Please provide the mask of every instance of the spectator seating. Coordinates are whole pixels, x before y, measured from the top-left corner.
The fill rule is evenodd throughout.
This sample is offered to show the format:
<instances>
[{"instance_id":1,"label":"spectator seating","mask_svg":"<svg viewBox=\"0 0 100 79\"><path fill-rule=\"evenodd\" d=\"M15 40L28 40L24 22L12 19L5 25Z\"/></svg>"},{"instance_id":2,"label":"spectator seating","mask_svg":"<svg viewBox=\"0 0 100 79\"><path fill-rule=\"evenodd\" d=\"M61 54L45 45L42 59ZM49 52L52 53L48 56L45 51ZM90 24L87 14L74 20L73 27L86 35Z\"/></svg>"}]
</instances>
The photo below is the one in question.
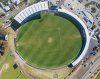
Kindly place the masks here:
<instances>
[{"instance_id":1,"label":"spectator seating","mask_svg":"<svg viewBox=\"0 0 100 79\"><path fill-rule=\"evenodd\" d=\"M46 1L44 2L40 2L32 5L23 10L18 14L16 15L14 19L19 23L21 23L27 18L31 15L35 13L41 11L50 9L48 7L48 2Z\"/></svg>"}]
</instances>

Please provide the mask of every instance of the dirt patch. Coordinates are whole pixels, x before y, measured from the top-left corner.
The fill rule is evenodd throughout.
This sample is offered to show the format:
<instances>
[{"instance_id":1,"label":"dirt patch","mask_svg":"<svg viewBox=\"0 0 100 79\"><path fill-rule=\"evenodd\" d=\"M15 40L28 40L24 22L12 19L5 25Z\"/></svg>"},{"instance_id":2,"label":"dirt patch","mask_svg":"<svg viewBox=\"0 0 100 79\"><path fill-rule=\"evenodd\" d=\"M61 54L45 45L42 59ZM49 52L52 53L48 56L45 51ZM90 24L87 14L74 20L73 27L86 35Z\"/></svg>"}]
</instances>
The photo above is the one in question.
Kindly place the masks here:
<instances>
[{"instance_id":1,"label":"dirt patch","mask_svg":"<svg viewBox=\"0 0 100 79\"><path fill-rule=\"evenodd\" d=\"M53 38L51 37L48 38L48 43L52 43L53 42Z\"/></svg>"}]
</instances>

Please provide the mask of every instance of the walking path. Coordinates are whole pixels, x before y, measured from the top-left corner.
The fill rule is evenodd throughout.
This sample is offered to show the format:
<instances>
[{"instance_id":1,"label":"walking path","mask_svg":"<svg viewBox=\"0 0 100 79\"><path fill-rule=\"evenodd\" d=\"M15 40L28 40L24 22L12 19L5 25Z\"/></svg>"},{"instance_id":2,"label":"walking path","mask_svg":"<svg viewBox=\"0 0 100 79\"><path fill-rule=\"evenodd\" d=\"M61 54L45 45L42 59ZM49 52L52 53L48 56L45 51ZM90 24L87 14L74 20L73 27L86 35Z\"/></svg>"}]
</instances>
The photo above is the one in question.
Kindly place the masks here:
<instances>
[{"instance_id":1,"label":"walking path","mask_svg":"<svg viewBox=\"0 0 100 79\"><path fill-rule=\"evenodd\" d=\"M8 69L9 65L8 63L5 63L2 67L0 71L0 77L2 74L2 72Z\"/></svg>"}]
</instances>

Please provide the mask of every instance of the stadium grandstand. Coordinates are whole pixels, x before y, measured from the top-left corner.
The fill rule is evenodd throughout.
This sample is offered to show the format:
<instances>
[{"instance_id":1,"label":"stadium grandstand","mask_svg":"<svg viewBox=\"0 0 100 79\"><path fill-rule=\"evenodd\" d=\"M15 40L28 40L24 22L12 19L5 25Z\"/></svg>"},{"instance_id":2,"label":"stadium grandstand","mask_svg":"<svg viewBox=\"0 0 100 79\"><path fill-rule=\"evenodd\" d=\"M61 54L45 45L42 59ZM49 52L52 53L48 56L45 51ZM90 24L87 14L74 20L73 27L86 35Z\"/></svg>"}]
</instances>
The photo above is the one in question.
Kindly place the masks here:
<instances>
[{"instance_id":1,"label":"stadium grandstand","mask_svg":"<svg viewBox=\"0 0 100 79\"><path fill-rule=\"evenodd\" d=\"M77 27L80 32L82 39L82 46L77 57L71 62L72 63L68 65L71 67L76 66L86 55L89 47L90 37L88 31L88 29L87 29L85 24L84 23L78 16L71 12L67 10L64 9L54 8L52 11L49 6L48 1L43 1L45 2L40 2L32 5L23 10L18 14L14 17L14 21L12 22L11 27L16 31L19 27L32 19L37 19L41 17L42 16L40 16L42 11L47 11L47 12L51 11L55 13L55 15L57 15L66 19L67 18L73 20L74 25L75 24L77 24L80 26L78 27Z\"/></svg>"}]
</instances>

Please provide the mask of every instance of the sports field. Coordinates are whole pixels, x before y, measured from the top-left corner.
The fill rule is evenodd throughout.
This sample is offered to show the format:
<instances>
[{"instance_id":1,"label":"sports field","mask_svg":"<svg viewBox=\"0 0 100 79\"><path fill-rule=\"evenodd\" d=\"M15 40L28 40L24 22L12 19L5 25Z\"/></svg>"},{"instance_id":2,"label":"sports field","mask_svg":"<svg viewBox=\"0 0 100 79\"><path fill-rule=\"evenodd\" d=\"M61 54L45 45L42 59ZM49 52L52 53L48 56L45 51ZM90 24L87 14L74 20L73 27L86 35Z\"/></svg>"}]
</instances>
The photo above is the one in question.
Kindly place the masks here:
<instances>
[{"instance_id":1,"label":"sports field","mask_svg":"<svg viewBox=\"0 0 100 79\"><path fill-rule=\"evenodd\" d=\"M32 20L29 22L20 27L18 34L17 40L16 47L19 53L27 62L33 66L43 68L62 67L60 66L68 65L77 55L78 54L82 44L81 37L81 36L78 30L75 25L71 22L61 17L57 16L52 13L48 13L48 14L43 13L41 16L41 19L33 20Z\"/></svg>"}]
</instances>

